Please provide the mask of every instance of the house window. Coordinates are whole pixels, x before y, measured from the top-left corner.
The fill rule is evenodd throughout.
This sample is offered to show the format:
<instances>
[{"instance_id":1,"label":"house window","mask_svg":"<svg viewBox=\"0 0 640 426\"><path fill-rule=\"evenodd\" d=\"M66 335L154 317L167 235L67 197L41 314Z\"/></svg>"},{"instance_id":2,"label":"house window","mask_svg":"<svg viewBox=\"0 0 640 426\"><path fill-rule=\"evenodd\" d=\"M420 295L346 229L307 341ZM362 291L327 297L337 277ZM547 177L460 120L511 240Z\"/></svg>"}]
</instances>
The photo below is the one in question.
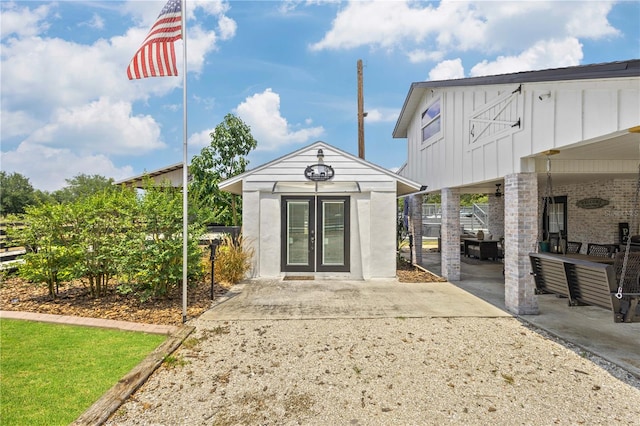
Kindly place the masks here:
<instances>
[{"instance_id":1,"label":"house window","mask_svg":"<svg viewBox=\"0 0 640 426\"><path fill-rule=\"evenodd\" d=\"M422 114L422 140L423 142L429 139L441 131L441 114L440 99L438 99L430 105Z\"/></svg>"}]
</instances>

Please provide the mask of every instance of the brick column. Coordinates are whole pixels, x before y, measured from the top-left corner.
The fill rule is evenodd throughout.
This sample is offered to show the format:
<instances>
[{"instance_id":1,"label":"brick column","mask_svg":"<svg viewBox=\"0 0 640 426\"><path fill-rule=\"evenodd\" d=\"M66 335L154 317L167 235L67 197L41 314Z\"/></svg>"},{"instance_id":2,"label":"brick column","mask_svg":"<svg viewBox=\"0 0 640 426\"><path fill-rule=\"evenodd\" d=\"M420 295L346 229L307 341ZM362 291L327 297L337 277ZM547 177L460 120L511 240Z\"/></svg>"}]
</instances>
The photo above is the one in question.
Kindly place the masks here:
<instances>
[{"instance_id":1,"label":"brick column","mask_svg":"<svg viewBox=\"0 0 640 426\"><path fill-rule=\"evenodd\" d=\"M413 237L413 253L411 253L411 259L413 264L422 264L422 237L423 233L422 218L422 213L423 195L414 195L409 198L409 209L410 221L409 225L410 229L410 233Z\"/></svg>"},{"instance_id":2,"label":"brick column","mask_svg":"<svg viewBox=\"0 0 640 426\"><path fill-rule=\"evenodd\" d=\"M530 275L531 267L528 254L535 250L538 228L538 192L537 177L535 173L518 173L505 176L505 192L504 196L505 222L505 305L508 310L516 315L538 313L538 304L533 277Z\"/></svg>"},{"instance_id":3,"label":"brick column","mask_svg":"<svg viewBox=\"0 0 640 426\"><path fill-rule=\"evenodd\" d=\"M489 204L488 209L488 233L493 236L493 239L497 239L505 235L504 228L504 197L497 197L493 194L489 194L488 199Z\"/></svg>"},{"instance_id":4,"label":"brick column","mask_svg":"<svg viewBox=\"0 0 640 426\"><path fill-rule=\"evenodd\" d=\"M445 188L441 190L441 207L442 211L441 230L441 272L444 278L450 281L460 281L460 275L460 197L458 189Z\"/></svg>"}]
</instances>

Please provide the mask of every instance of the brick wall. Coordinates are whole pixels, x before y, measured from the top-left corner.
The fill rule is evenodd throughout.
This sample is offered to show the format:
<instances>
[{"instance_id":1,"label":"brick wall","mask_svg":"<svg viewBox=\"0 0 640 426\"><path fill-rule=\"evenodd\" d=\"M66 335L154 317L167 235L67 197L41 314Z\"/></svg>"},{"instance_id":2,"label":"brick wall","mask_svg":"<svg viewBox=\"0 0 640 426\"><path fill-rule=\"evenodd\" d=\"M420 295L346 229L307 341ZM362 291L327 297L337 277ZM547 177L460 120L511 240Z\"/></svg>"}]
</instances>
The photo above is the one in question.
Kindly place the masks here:
<instances>
[{"instance_id":1,"label":"brick wall","mask_svg":"<svg viewBox=\"0 0 640 426\"><path fill-rule=\"evenodd\" d=\"M619 242L619 222L627 222L632 227L635 222L635 231L631 230L631 235L640 234L638 227L638 218L639 210L635 207L635 221L634 217L634 201L637 181L617 179L615 180L604 180L586 183L557 186L553 186L553 196L567 196L567 230L568 240L583 242L581 252L585 253L588 243L610 244ZM597 209L584 209L577 206L576 202L582 199L597 197L610 201L607 206ZM541 200L539 207L540 217L542 217L543 204ZM540 200L544 194L544 187L540 187Z\"/></svg>"},{"instance_id":2,"label":"brick wall","mask_svg":"<svg viewBox=\"0 0 640 426\"><path fill-rule=\"evenodd\" d=\"M489 194L488 199L489 204L488 209L488 232L494 239L498 239L504 236L504 216L505 212L504 205L504 197L497 197L493 194Z\"/></svg>"}]
</instances>

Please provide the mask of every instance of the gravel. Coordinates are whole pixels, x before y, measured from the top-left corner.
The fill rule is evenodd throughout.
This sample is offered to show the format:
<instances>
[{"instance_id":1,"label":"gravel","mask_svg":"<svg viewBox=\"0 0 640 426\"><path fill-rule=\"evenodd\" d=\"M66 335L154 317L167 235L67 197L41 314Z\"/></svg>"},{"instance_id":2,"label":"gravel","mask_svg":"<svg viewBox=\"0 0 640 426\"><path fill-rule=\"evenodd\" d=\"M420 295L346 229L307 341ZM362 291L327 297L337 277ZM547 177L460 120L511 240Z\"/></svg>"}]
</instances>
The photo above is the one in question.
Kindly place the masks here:
<instances>
[{"instance_id":1,"label":"gravel","mask_svg":"<svg viewBox=\"0 0 640 426\"><path fill-rule=\"evenodd\" d=\"M108 425L382 425L411 424L574 425L579 424L640 425L640 380L619 368L532 328L514 318L399 318L382 319L274 320L216 322L197 319L188 322L197 329L183 344L109 420Z\"/></svg>"}]
</instances>

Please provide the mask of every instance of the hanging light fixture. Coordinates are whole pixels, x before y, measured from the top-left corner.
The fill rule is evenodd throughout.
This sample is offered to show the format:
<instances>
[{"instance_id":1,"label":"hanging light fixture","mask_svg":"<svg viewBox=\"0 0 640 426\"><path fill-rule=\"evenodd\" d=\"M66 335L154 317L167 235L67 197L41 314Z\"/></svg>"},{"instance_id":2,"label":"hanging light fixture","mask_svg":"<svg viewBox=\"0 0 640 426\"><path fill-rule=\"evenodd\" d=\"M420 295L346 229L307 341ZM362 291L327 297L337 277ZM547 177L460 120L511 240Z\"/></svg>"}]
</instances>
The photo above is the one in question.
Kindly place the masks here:
<instances>
[{"instance_id":1,"label":"hanging light fixture","mask_svg":"<svg viewBox=\"0 0 640 426\"><path fill-rule=\"evenodd\" d=\"M496 186L495 196L497 197L501 197L502 196L501 189L500 191L501 184L499 183L497 183Z\"/></svg>"}]
</instances>

